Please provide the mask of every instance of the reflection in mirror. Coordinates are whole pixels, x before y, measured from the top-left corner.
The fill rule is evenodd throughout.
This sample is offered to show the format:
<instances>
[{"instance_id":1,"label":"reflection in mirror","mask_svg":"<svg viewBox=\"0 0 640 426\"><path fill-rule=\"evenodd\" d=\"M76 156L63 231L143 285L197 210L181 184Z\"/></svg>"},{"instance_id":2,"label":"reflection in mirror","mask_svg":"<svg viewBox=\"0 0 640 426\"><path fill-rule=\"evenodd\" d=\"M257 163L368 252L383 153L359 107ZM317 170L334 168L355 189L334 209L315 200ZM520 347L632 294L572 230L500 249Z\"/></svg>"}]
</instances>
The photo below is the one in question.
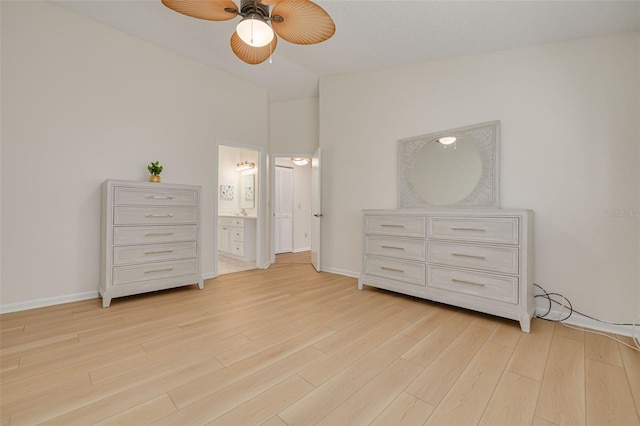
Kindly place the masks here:
<instances>
[{"instance_id":1,"label":"reflection in mirror","mask_svg":"<svg viewBox=\"0 0 640 426\"><path fill-rule=\"evenodd\" d=\"M251 208L255 208L255 175L251 174L247 175L241 175L241 185L240 198L239 202L242 209Z\"/></svg>"},{"instance_id":2,"label":"reflection in mirror","mask_svg":"<svg viewBox=\"0 0 640 426\"><path fill-rule=\"evenodd\" d=\"M482 166L480 154L473 143L467 138L459 138L450 145L445 145L436 141L429 143L418 152L413 169L413 178L415 190L426 200L435 205L446 205L455 203L463 199L471 193L477 185L481 176Z\"/></svg>"},{"instance_id":3,"label":"reflection in mirror","mask_svg":"<svg viewBox=\"0 0 640 426\"><path fill-rule=\"evenodd\" d=\"M499 207L499 120L401 140L398 146L398 192L400 208L429 207Z\"/></svg>"}]
</instances>

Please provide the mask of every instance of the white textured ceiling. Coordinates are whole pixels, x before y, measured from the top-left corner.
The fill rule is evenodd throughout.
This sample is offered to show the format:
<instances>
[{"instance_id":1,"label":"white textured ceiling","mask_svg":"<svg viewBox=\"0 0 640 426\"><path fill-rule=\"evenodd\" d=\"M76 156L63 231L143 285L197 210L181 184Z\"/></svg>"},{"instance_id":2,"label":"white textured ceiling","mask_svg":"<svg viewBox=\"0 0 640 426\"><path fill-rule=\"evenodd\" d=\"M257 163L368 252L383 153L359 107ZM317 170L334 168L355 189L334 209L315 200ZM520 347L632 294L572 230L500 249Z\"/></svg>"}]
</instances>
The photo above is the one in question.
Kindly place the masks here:
<instances>
[{"instance_id":1,"label":"white textured ceiling","mask_svg":"<svg viewBox=\"0 0 640 426\"><path fill-rule=\"evenodd\" d=\"M280 39L272 61L257 65L248 65L236 58L230 49L229 40L238 21L211 22L187 17L168 9L158 0L76 0L53 2L63 8L197 60L268 89L270 102L317 96L319 76L382 68L449 57L490 52L531 45L640 30L640 0L630 1L434 1L379 0L357 1L342 0L317 1L334 19L337 28L335 36L319 45L297 46Z\"/></svg>"}]
</instances>

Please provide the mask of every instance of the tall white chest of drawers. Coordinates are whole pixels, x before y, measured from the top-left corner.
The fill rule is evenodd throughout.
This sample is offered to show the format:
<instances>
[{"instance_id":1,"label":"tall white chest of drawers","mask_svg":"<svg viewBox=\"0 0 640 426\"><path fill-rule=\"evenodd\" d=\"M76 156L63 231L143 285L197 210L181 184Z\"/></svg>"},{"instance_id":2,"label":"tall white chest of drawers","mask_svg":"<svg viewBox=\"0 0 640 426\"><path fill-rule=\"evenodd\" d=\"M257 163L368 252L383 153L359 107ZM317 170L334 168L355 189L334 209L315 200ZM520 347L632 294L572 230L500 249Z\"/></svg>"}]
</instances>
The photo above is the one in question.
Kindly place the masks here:
<instances>
[{"instance_id":1,"label":"tall white chest of drawers","mask_svg":"<svg viewBox=\"0 0 640 426\"><path fill-rule=\"evenodd\" d=\"M102 184L102 249L99 291L103 301L103 307L108 307L113 298L193 284L203 289L203 282L200 271L200 243L201 187L187 185L108 180Z\"/></svg>"},{"instance_id":2,"label":"tall white chest of drawers","mask_svg":"<svg viewBox=\"0 0 640 426\"><path fill-rule=\"evenodd\" d=\"M531 319L535 310L533 287L533 213L529 210L503 209L455 210L365 210L363 216L363 271L358 284L360 289L368 285L499 316L519 321L522 331L529 332Z\"/></svg>"}]
</instances>

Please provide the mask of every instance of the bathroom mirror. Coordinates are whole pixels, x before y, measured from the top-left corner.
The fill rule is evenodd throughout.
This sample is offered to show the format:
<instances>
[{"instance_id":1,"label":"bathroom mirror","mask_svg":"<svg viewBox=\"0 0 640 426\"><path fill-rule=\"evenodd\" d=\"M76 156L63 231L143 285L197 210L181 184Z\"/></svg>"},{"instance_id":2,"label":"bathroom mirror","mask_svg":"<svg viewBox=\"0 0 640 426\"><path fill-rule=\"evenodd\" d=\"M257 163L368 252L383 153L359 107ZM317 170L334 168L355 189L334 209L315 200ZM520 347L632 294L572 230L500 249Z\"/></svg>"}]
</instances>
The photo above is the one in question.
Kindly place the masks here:
<instances>
[{"instance_id":1,"label":"bathroom mirror","mask_svg":"<svg viewBox=\"0 0 640 426\"><path fill-rule=\"evenodd\" d=\"M252 175L242 175L241 179L239 199L240 208L244 209L249 208L255 208L255 175L251 174Z\"/></svg>"},{"instance_id":2,"label":"bathroom mirror","mask_svg":"<svg viewBox=\"0 0 640 426\"><path fill-rule=\"evenodd\" d=\"M499 207L499 120L401 140L398 146L398 192L400 208L437 207L483 208Z\"/></svg>"}]
</instances>

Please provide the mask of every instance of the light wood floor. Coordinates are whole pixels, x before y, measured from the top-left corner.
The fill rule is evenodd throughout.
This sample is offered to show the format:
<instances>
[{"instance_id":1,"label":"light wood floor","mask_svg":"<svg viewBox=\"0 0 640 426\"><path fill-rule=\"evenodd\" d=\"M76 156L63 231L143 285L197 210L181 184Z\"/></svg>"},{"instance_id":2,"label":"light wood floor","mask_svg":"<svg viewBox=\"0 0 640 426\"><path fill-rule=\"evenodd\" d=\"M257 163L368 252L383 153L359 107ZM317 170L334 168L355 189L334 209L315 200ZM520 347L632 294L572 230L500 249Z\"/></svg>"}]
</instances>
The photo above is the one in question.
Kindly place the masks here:
<instances>
[{"instance_id":1,"label":"light wood floor","mask_svg":"<svg viewBox=\"0 0 640 426\"><path fill-rule=\"evenodd\" d=\"M534 319L531 334L522 334L517 323L369 288L358 292L355 279L314 271L309 264L276 264L268 269L229 274L206 282L204 291L191 287L114 300L109 308L103 309L98 299L1 315L1 425L58 424L62 425L115 424L136 425L151 424L280 425L309 424L342 425L395 425L406 424L463 425L640 424L640 355L603 337L578 332L550 322Z\"/></svg>"}]
</instances>

